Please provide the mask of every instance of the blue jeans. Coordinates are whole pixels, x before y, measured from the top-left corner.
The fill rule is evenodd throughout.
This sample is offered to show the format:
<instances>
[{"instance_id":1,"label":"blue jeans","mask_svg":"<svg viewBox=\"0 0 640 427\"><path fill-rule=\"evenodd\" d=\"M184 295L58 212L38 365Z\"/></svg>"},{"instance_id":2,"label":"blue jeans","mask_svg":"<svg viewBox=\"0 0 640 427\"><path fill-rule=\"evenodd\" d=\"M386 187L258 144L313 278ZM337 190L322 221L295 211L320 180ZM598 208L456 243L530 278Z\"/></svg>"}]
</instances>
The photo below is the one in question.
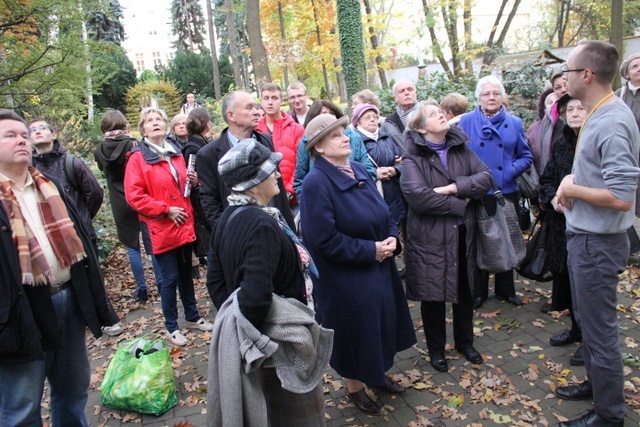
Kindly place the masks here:
<instances>
[{"instance_id":1,"label":"blue jeans","mask_svg":"<svg viewBox=\"0 0 640 427\"><path fill-rule=\"evenodd\" d=\"M165 327L171 333L179 329L177 321L178 317L176 290L177 287L184 309L186 321L197 321L200 317L196 304L194 286L191 274L191 270L192 244L186 244L176 249L160 254L155 255L160 269L162 279L160 288L161 302L163 312L165 319Z\"/></svg>"},{"instance_id":2,"label":"blue jeans","mask_svg":"<svg viewBox=\"0 0 640 427\"><path fill-rule=\"evenodd\" d=\"M13 365L0 365L0 426L42 426L41 405L45 379L49 381L51 401L51 424L56 427L88 426L84 412L87 401L90 378L90 368L85 341L86 328L72 289L70 288L51 296L62 338L62 349L55 351L45 351L45 360L38 360L26 363Z\"/></svg>"},{"instance_id":3,"label":"blue jeans","mask_svg":"<svg viewBox=\"0 0 640 427\"><path fill-rule=\"evenodd\" d=\"M140 248L127 247L128 256L136 284L138 290L147 290L146 278L145 278L141 252ZM151 256L155 278L158 289L160 289L161 277L160 268L154 255Z\"/></svg>"}]
</instances>

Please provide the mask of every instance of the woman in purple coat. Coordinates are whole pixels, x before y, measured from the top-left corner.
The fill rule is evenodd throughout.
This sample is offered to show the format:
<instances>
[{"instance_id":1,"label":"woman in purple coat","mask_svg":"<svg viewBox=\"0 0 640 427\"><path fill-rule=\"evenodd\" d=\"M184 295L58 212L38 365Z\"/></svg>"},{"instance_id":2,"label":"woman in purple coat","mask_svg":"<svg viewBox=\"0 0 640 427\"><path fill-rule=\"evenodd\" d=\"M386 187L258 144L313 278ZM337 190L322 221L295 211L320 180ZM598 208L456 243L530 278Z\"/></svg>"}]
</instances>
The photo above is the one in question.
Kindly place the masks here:
<instances>
[{"instance_id":1,"label":"woman in purple coat","mask_svg":"<svg viewBox=\"0 0 640 427\"><path fill-rule=\"evenodd\" d=\"M324 327L335 330L331 366L347 380L346 395L361 411L378 414L380 409L364 390L364 383L397 394L406 391L384 373L392 367L395 354L413 345L416 341L405 295L393 256L400 251L396 224L390 217L388 206L377 191L374 183L362 164L347 161L350 151L349 138L343 134L349 117L336 118L332 115L320 115L307 124L306 133L308 141L306 148L315 159L314 166L303 181L303 193L314 197L304 197L301 202L301 216L304 241L318 269L319 277L314 279L314 293L319 317Z\"/></svg>"}]
</instances>

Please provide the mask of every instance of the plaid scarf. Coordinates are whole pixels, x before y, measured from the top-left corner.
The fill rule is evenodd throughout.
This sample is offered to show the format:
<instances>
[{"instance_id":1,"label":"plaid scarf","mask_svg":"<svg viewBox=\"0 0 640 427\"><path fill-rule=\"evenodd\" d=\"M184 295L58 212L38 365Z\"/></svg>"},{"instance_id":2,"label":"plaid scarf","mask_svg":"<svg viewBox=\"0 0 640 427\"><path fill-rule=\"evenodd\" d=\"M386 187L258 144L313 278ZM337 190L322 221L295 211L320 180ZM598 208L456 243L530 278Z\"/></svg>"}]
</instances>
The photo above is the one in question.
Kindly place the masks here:
<instances>
[{"instance_id":1,"label":"plaid scarf","mask_svg":"<svg viewBox=\"0 0 640 427\"><path fill-rule=\"evenodd\" d=\"M35 168L29 167L28 171L33 180L38 205L44 228L58 262L61 268L67 268L86 257L83 244L76 232L65 205L55 185ZM9 180L1 180L0 185L0 202L10 220L13 238L17 249L23 284L34 286L52 284L53 274L44 254L30 226L22 214L20 205L11 188Z\"/></svg>"}]
</instances>

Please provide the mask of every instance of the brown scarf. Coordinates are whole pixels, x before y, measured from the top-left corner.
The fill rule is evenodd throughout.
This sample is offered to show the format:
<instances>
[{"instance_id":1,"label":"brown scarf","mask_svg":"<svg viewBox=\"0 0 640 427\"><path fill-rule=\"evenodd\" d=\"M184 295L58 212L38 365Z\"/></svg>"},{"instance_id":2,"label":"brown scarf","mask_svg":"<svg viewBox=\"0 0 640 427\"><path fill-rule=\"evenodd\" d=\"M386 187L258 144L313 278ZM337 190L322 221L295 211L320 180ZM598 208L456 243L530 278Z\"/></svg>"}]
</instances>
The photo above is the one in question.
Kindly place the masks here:
<instances>
[{"instance_id":1,"label":"brown scarf","mask_svg":"<svg viewBox=\"0 0 640 427\"><path fill-rule=\"evenodd\" d=\"M33 167L29 167L29 172L34 182L38 206L46 234L61 268L67 268L86 257L83 245L75 230L74 225L69 216L66 206L54 184ZM19 202L11 189L11 183L7 180L1 180L0 185L0 202L10 220L14 241L17 249L23 284L34 286L52 284L53 276L51 269L31 228L22 214Z\"/></svg>"}]
</instances>

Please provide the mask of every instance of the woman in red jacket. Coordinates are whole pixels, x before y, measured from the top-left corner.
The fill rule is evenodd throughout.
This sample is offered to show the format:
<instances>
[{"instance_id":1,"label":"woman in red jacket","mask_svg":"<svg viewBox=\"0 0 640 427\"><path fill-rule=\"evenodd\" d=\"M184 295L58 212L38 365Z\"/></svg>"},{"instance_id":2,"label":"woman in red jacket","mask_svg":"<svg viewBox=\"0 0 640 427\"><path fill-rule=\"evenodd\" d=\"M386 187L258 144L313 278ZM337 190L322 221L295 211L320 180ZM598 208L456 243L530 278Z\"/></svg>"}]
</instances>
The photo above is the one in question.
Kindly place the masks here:
<instances>
[{"instance_id":1,"label":"woman in red jacket","mask_svg":"<svg viewBox=\"0 0 640 427\"><path fill-rule=\"evenodd\" d=\"M187 328L209 331L213 325L200 317L196 305L193 281L191 275L191 257L192 245L195 240L194 223L194 214L189 197L184 196L186 185L195 186L197 179L195 171L187 172L185 162L178 148L166 139L167 117L164 111L154 108L147 108L142 111L138 127L143 138L139 146L132 151L126 167L125 178L125 197L130 206L138 213L142 228L147 228L151 253L155 256L160 267L162 278L160 293L165 325L172 343L178 346L185 346L189 340L179 331L176 292L177 287L184 309Z\"/></svg>"}]
</instances>

